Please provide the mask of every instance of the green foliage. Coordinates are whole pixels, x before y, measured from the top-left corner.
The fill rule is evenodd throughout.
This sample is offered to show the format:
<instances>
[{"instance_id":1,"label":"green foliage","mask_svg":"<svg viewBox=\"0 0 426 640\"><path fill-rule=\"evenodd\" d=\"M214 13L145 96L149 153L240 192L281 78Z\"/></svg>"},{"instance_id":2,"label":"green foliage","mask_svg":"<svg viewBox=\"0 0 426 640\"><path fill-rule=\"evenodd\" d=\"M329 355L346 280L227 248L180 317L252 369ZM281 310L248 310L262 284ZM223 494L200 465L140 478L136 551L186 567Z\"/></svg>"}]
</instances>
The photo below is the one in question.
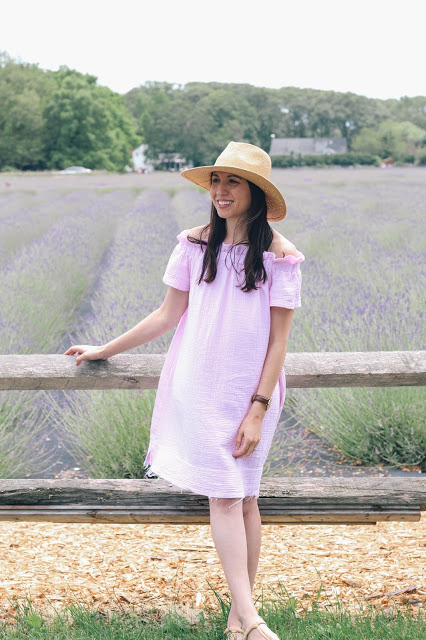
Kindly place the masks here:
<instances>
[{"instance_id":1,"label":"green foliage","mask_svg":"<svg viewBox=\"0 0 426 640\"><path fill-rule=\"evenodd\" d=\"M81 74L62 66L57 72L46 72L33 65L15 62L6 54L0 54L0 167L11 166L21 169L40 169L51 168L60 169L70 165L84 165L90 168L120 171L130 162L130 149L139 143L132 117L128 111L122 97L105 87L98 86L94 76Z\"/></svg>"},{"instance_id":2,"label":"green foliage","mask_svg":"<svg viewBox=\"0 0 426 640\"><path fill-rule=\"evenodd\" d=\"M414 124L424 132L426 128L426 118L422 110L426 102L426 98L405 98L400 101L371 99L351 93L342 93L289 87L276 90L256 87L246 84L190 83L185 86L179 86L163 83L149 83L127 93L125 100L137 123L139 132L148 146L152 158L157 158L160 153L180 153L196 165L210 163L231 139L245 141L256 144L269 151L271 134L281 137L345 137L351 150L374 156L380 155L374 143L371 151L363 148L352 148L352 142L362 129L368 129L370 135L375 132L382 122L393 120L409 121L405 116L410 115L410 124ZM376 158L355 163L376 164ZM311 166L317 165L318 161L312 159ZM292 163L282 166L300 166Z\"/></svg>"},{"instance_id":3,"label":"green foliage","mask_svg":"<svg viewBox=\"0 0 426 640\"><path fill-rule=\"evenodd\" d=\"M375 154L383 158L390 156L395 160L403 160L406 156L410 155L415 157L422 145L426 144L426 131L409 121L398 122L391 120L386 120L380 124L378 128L363 128L353 141L352 149L362 153Z\"/></svg>"},{"instance_id":4,"label":"green foliage","mask_svg":"<svg viewBox=\"0 0 426 640\"><path fill-rule=\"evenodd\" d=\"M243 84L206 83L196 82L180 85L161 82L149 82L121 97L105 87L98 86L96 77L62 67L57 72L43 71L37 66L14 61L6 53L0 54L0 170L4 165L24 169L63 168L70 165L84 165L93 169L123 170L130 161L130 149L144 141L148 146L147 156L157 164L160 154L179 153L195 165L211 163L230 140L247 141L269 151L271 134L281 137L346 137L350 151L381 157L391 156L402 163L406 156L420 157L426 130L426 97L420 96L398 100L380 100L354 94L289 87L278 89L269 89ZM302 166L293 161L280 166ZM303 162L316 167L317 160Z\"/></svg>"},{"instance_id":5,"label":"green foliage","mask_svg":"<svg viewBox=\"0 0 426 640\"><path fill-rule=\"evenodd\" d=\"M316 433L342 452L347 460L354 462L361 460L364 465L375 465L382 464L393 467L400 467L406 465L424 465L426 461L426 433L422 419L426 408L426 404L420 388L349 389L330 389L312 390L308 393L303 394L303 399L295 394L294 414L299 416L305 427Z\"/></svg>"},{"instance_id":6,"label":"green foliage","mask_svg":"<svg viewBox=\"0 0 426 640\"><path fill-rule=\"evenodd\" d=\"M81 467L92 478L144 478L145 472L142 463L148 449L150 425L156 392L151 390L137 391L92 391L86 395L86 402L82 402L82 393L69 395L66 402L73 409L72 413L64 412L58 407L61 423L66 433L64 444Z\"/></svg>"},{"instance_id":7,"label":"green foliage","mask_svg":"<svg viewBox=\"0 0 426 640\"><path fill-rule=\"evenodd\" d=\"M191 617L178 614L174 606L162 612L157 609L146 610L133 604L128 606L114 595L109 611L78 600L61 609L51 604L53 612L45 608L37 608L28 596L22 604L15 597L12 602L14 611L15 624L0 626L0 635L6 640L22 640L27 637L42 640L83 640L120 640L124 638L138 640L188 640L196 637L200 640L222 640L230 605L229 600L222 597L210 586L219 602L219 608L210 607ZM289 594L284 584L280 583L268 600L262 594L258 613L281 638L292 640L361 640L371 639L384 640L419 640L426 635L426 617L420 608L418 615L414 616L408 606L394 605L385 608L359 602L356 610L349 609L339 600L331 599L327 594L325 607L320 606L319 599L323 586L322 581L318 593L300 602Z\"/></svg>"},{"instance_id":8,"label":"green foliage","mask_svg":"<svg viewBox=\"0 0 426 640\"><path fill-rule=\"evenodd\" d=\"M311 155L292 154L287 156L272 156L272 166L278 168L285 168L307 166L341 166L372 165L378 165L380 161L379 157L369 153L360 153L351 152L343 154L333 154Z\"/></svg>"},{"instance_id":9,"label":"green foliage","mask_svg":"<svg viewBox=\"0 0 426 640\"><path fill-rule=\"evenodd\" d=\"M51 73L42 71L35 65L16 63L5 54L0 54L0 167L8 165L21 169L35 169L44 168L45 162L43 141L46 123L44 117L44 108L46 101L55 89L55 82Z\"/></svg>"},{"instance_id":10,"label":"green foliage","mask_svg":"<svg viewBox=\"0 0 426 640\"><path fill-rule=\"evenodd\" d=\"M130 148L136 145L138 141L133 123L121 97L105 87L97 86L92 77L65 70L58 72L58 86L45 107L46 128L45 133L45 147L48 168L64 168L70 165L83 165L93 169L123 170L130 160Z\"/></svg>"},{"instance_id":11,"label":"green foliage","mask_svg":"<svg viewBox=\"0 0 426 640\"><path fill-rule=\"evenodd\" d=\"M214 162L216 158L230 140L237 140L259 145L256 123L256 112L247 100L228 89L217 89L200 100L193 110L188 120L182 147L183 153L186 157L190 157L194 164L209 164Z\"/></svg>"},{"instance_id":12,"label":"green foliage","mask_svg":"<svg viewBox=\"0 0 426 640\"><path fill-rule=\"evenodd\" d=\"M399 121L408 121L426 131L426 96L409 97L405 96L398 101L394 100L385 101L390 105L390 116L392 120Z\"/></svg>"},{"instance_id":13,"label":"green foliage","mask_svg":"<svg viewBox=\"0 0 426 640\"><path fill-rule=\"evenodd\" d=\"M23 392L10 391L1 393L0 398L0 478L24 478L30 469L34 473L42 472L46 467L49 456L44 440L47 432L45 420L41 415L39 404L39 394L34 392Z\"/></svg>"}]
</instances>

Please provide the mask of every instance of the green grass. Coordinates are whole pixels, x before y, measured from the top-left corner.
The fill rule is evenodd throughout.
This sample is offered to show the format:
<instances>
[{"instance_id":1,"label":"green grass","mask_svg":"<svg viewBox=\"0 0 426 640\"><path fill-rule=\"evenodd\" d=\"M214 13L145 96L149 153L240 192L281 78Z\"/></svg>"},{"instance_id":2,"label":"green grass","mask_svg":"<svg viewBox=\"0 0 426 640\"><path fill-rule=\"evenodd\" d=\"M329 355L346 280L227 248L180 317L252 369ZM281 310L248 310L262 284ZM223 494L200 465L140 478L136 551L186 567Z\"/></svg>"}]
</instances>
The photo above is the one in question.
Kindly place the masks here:
<instances>
[{"instance_id":1,"label":"green grass","mask_svg":"<svg viewBox=\"0 0 426 640\"><path fill-rule=\"evenodd\" d=\"M83 470L92 478L144 478L145 472L142 463L148 450L150 426L155 397L154 390L126 391L108 390L108 392L98 391L71 393L65 397L68 410L63 410L56 404L57 420L61 425L63 436L62 443ZM54 401L52 396L52 410Z\"/></svg>"},{"instance_id":2,"label":"green grass","mask_svg":"<svg viewBox=\"0 0 426 640\"><path fill-rule=\"evenodd\" d=\"M108 612L80 603L72 604L61 610L56 610L52 604L52 612L38 610L27 597L26 603L13 603L15 611L12 624L0 625L0 638L8 639L75 640L85 639L132 640L187 639L196 637L200 640L217 640L222 639L229 608L229 601L223 601L215 592L221 606L219 610L202 610L190 619L170 610L162 613L156 609L141 611L121 606ZM413 618L409 609L389 606L383 611L370 606L364 607L360 604L357 612L351 612L340 603L320 609L317 603L320 593L300 614L294 598L282 597L275 601L261 602L258 611L268 624L282 639L291 640L420 640L426 636L426 615L421 612Z\"/></svg>"}]
</instances>

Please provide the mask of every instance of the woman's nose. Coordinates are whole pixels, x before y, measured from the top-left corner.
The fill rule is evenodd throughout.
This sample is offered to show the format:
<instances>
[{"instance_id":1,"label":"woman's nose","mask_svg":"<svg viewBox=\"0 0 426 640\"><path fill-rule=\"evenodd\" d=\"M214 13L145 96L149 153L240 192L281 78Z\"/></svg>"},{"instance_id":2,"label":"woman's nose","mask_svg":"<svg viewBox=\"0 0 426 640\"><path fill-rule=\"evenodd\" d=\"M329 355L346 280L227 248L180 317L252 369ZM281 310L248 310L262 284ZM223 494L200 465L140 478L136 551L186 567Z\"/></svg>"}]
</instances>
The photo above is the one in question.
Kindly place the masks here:
<instances>
[{"instance_id":1,"label":"woman's nose","mask_svg":"<svg viewBox=\"0 0 426 640\"><path fill-rule=\"evenodd\" d=\"M217 194L220 195L225 195L227 192L228 191L227 186L225 183L219 183L217 187Z\"/></svg>"}]
</instances>

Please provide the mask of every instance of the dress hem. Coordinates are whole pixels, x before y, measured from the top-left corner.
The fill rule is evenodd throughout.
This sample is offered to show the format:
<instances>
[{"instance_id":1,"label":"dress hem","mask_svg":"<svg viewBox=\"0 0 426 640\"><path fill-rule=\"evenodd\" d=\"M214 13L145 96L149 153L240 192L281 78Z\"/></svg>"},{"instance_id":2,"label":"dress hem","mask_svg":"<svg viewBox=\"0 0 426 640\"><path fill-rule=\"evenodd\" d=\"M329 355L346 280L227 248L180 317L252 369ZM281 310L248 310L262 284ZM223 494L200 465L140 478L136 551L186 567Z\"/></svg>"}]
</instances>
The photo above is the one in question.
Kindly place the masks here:
<instances>
[{"instance_id":1,"label":"dress hem","mask_svg":"<svg viewBox=\"0 0 426 640\"><path fill-rule=\"evenodd\" d=\"M174 487L180 490L181 493L185 491L192 493L196 495L200 495L209 498L209 500L226 499L237 499L237 503L230 505L233 506L239 502L254 499L259 497L259 493L251 493L246 496L241 496L241 494L237 494L224 496L211 496L207 493L193 489L177 482L169 475L162 471L158 471L155 469L155 465L149 463L144 465L145 474L144 475L149 478L153 476L156 476L170 483ZM150 454L152 452L148 452L147 459Z\"/></svg>"}]
</instances>

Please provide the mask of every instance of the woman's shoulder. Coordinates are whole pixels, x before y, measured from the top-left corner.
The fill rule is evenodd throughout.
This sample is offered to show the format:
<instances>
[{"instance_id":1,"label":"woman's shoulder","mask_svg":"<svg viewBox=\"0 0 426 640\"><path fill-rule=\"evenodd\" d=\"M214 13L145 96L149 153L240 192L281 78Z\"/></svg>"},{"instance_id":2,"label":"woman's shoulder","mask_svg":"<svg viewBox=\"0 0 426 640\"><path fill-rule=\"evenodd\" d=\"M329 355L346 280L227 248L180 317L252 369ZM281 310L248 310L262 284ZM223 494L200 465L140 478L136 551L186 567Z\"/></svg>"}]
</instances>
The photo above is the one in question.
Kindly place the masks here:
<instances>
[{"instance_id":1,"label":"woman's shoulder","mask_svg":"<svg viewBox=\"0 0 426 640\"><path fill-rule=\"evenodd\" d=\"M208 225L201 225L196 227L192 228L187 232L187 236L190 236L207 242L208 241L209 233L207 228L205 227Z\"/></svg>"},{"instance_id":2,"label":"woman's shoulder","mask_svg":"<svg viewBox=\"0 0 426 640\"><path fill-rule=\"evenodd\" d=\"M288 256L293 256L294 258L298 258L302 255L300 253L292 242L286 238L276 230L272 228L273 236L272 241L267 251L271 253L275 254L275 258L284 258ZM207 242L209 235L209 225L201 225L184 231L177 237L186 244L194 246L198 246L190 242L187 238L190 237Z\"/></svg>"},{"instance_id":3,"label":"woman's shoulder","mask_svg":"<svg viewBox=\"0 0 426 640\"><path fill-rule=\"evenodd\" d=\"M296 248L294 244L277 231L278 230L273 229L273 239L268 251L274 253L276 258L283 258L290 255L296 258L299 257L300 253Z\"/></svg>"},{"instance_id":4,"label":"woman's shoulder","mask_svg":"<svg viewBox=\"0 0 426 640\"><path fill-rule=\"evenodd\" d=\"M177 236L179 243L180 247L187 247L185 248L194 247L198 247L201 246L194 241L201 239L207 241L208 237L204 231L205 226L201 225L201 226L183 230Z\"/></svg>"}]
</instances>

